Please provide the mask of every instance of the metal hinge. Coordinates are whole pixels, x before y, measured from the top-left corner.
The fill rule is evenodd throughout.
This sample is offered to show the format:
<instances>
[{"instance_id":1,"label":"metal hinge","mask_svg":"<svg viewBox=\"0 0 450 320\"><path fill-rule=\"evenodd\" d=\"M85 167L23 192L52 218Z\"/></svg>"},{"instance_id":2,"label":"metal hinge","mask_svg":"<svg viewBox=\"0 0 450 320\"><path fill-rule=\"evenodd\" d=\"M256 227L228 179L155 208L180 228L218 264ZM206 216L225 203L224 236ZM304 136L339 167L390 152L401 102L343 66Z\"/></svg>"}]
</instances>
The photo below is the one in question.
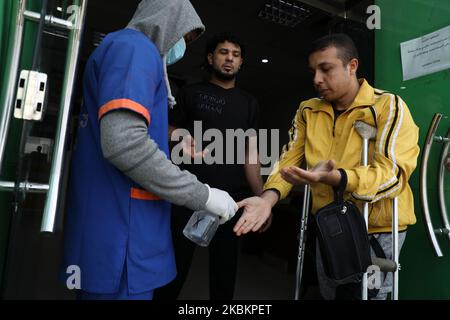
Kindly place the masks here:
<instances>
[{"instance_id":1,"label":"metal hinge","mask_svg":"<svg viewBox=\"0 0 450 320\"><path fill-rule=\"evenodd\" d=\"M41 121L43 117L47 86L47 74L34 71L22 70L20 74L14 112L14 117L18 119Z\"/></svg>"}]
</instances>

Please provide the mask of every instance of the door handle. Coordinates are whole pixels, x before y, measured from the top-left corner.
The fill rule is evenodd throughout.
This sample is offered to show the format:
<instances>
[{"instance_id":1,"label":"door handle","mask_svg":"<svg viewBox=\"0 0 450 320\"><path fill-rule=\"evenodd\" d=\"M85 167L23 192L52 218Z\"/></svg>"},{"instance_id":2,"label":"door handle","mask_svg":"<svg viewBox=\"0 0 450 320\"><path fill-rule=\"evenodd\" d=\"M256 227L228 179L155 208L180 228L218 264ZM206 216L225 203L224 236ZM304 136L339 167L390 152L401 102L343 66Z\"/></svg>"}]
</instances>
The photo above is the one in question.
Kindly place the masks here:
<instances>
[{"instance_id":1,"label":"door handle","mask_svg":"<svg viewBox=\"0 0 450 320\"><path fill-rule=\"evenodd\" d=\"M20 55L22 49L24 22L24 14L27 0L20 0L16 14L16 27L14 33L14 43L12 51L11 62L8 71L7 90L6 88L5 99L3 102L3 108L0 119L0 174L1 174L6 147L7 140L10 124L12 111L14 106L16 86L17 83Z\"/></svg>"},{"instance_id":2,"label":"door handle","mask_svg":"<svg viewBox=\"0 0 450 320\"><path fill-rule=\"evenodd\" d=\"M445 138L440 137L444 145L442 149L439 168L437 183L438 183L438 196L441 216L444 226L444 232L446 236L448 241L450 241L450 225L447 213L446 205L445 200L444 188L445 168L449 169L449 152L448 154L450 143L450 129L449 129Z\"/></svg>"},{"instance_id":3,"label":"door handle","mask_svg":"<svg viewBox=\"0 0 450 320\"><path fill-rule=\"evenodd\" d=\"M28 182L21 182L19 186L19 190L29 193L46 193L48 192L49 186L45 184L34 183ZM7 181L0 181L0 190L3 191L14 191L15 187L15 182Z\"/></svg>"},{"instance_id":4,"label":"door handle","mask_svg":"<svg viewBox=\"0 0 450 320\"><path fill-rule=\"evenodd\" d=\"M430 214L428 202L427 180L428 166L429 157L431 148L435 137L436 131L443 116L442 114L436 113L433 118L429 128L427 134L424 144L423 151L423 155L420 170L420 195L423 218L425 222L426 233L431 244L436 257L442 257L443 255L442 251L436 237L436 232L439 232L439 230L435 230L433 226Z\"/></svg>"},{"instance_id":5,"label":"door handle","mask_svg":"<svg viewBox=\"0 0 450 320\"><path fill-rule=\"evenodd\" d=\"M49 186L41 227L41 232L54 232L54 226L56 218L56 214L58 207L58 200L61 187L62 172L64 157L64 151L66 144L69 119L73 95L73 90L80 48L82 32L85 18L88 0L80 0L80 6L77 17L71 30L70 42L67 50L68 54L66 65L66 70L63 83L63 88L60 105L60 110L54 148L54 159L53 159L50 173Z\"/></svg>"}]
</instances>

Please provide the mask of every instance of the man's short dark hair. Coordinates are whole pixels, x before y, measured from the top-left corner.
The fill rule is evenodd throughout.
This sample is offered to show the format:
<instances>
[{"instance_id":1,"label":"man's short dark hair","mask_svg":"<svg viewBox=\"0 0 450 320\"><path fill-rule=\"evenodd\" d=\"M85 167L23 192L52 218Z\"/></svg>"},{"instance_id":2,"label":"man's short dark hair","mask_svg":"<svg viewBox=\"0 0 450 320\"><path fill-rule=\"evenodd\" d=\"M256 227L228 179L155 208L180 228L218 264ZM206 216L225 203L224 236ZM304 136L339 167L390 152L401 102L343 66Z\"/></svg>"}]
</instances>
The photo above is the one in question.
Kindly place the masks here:
<instances>
[{"instance_id":1,"label":"man's short dark hair","mask_svg":"<svg viewBox=\"0 0 450 320\"><path fill-rule=\"evenodd\" d=\"M337 33L335 34L331 34L320 38L314 41L311 46L308 56L318 51L324 50L330 47L336 47L338 51L338 58L346 65L354 58L359 59L358 51L352 39L348 35L341 33Z\"/></svg>"}]
</instances>

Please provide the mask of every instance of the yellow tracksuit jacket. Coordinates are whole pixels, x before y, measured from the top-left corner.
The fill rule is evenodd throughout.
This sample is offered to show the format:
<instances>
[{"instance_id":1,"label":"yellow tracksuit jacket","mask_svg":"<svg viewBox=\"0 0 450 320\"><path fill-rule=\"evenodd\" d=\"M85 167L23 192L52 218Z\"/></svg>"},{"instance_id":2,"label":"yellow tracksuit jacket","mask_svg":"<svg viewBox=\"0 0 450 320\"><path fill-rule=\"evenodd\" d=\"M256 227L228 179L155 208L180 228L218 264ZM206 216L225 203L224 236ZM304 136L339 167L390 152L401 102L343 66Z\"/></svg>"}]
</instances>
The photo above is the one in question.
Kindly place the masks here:
<instances>
[{"instance_id":1,"label":"yellow tracksuit jacket","mask_svg":"<svg viewBox=\"0 0 450 320\"><path fill-rule=\"evenodd\" d=\"M285 198L292 188L291 184L283 180L279 172L281 168L300 165L304 158L309 168L324 160L335 159L338 168L343 168L347 173L348 181L344 198L354 202L361 210L363 201L369 202L369 233L387 232L391 231L391 199L398 196L399 229L403 230L416 222L413 197L408 181L416 166L419 152L418 141L418 128L415 124L407 106L400 97L372 88L365 79L361 79L359 92L350 107L335 119L332 107L328 102L316 98L302 102L295 116L292 127L289 132L289 143L284 147L281 155L263 189L277 189L280 193L280 199ZM352 125L357 120L361 120L377 128L376 141L369 141L369 167L360 166L362 145L362 139ZM332 187L321 183L311 184L312 204L312 214L335 199Z\"/></svg>"}]
</instances>

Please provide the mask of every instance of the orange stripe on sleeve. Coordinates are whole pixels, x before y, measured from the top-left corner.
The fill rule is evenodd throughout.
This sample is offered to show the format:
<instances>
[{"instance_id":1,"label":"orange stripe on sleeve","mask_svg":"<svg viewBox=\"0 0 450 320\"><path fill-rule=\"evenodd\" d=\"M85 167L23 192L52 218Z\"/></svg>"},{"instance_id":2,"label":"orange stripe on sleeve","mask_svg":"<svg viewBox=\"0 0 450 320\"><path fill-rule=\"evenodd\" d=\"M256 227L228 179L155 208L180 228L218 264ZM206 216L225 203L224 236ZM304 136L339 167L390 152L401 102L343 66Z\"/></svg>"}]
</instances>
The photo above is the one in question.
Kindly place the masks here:
<instances>
[{"instance_id":1,"label":"orange stripe on sleeve","mask_svg":"<svg viewBox=\"0 0 450 320\"><path fill-rule=\"evenodd\" d=\"M100 107L98 114L98 118L99 120L107 113L113 110L122 109L128 109L136 112L141 115L146 119L147 125L149 125L151 120L150 114L146 108L140 104L129 99L116 99L112 100Z\"/></svg>"},{"instance_id":2,"label":"orange stripe on sleeve","mask_svg":"<svg viewBox=\"0 0 450 320\"><path fill-rule=\"evenodd\" d=\"M161 200L161 198L159 196L155 195L152 193L145 190L135 188L131 188L131 198L141 200Z\"/></svg>"}]
</instances>

